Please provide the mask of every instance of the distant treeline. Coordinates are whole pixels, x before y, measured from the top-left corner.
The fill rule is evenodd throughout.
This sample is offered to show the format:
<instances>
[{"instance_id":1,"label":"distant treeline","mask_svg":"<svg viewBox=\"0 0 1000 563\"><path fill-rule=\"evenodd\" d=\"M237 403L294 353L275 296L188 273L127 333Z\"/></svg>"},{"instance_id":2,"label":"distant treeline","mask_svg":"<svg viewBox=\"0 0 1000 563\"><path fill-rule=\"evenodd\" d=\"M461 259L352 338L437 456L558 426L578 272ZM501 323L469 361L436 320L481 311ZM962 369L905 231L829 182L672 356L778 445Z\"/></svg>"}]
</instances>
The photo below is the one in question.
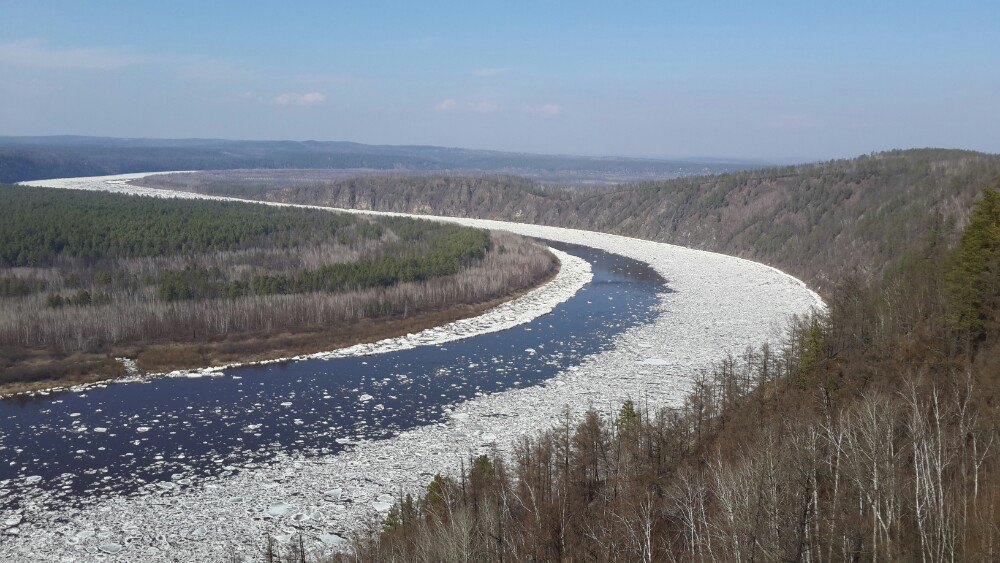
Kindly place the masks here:
<instances>
[{"instance_id":1,"label":"distant treeline","mask_svg":"<svg viewBox=\"0 0 1000 563\"><path fill-rule=\"evenodd\" d=\"M748 168L752 164L741 162L709 162L624 158L600 158L530 154L425 146L367 145L349 142L239 141L208 139L127 139L61 136L51 137L0 137L0 182L17 182L26 180L172 170L213 170L243 168L279 169L285 168L447 170L519 171L554 174L590 174L620 176L665 177Z\"/></svg>"},{"instance_id":2,"label":"distant treeline","mask_svg":"<svg viewBox=\"0 0 1000 563\"><path fill-rule=\"evenodd\" d=\"M389 211L491 218L602 231L717 251L761 261L791 272L825 291L847 270L881 275L900 266L899 259L926 231L940 232L954 242L958 229L967 219L972 199L986 186L1000 182L1000 156L957 150L919 149L874 154L848 160L589 189L573 189L545 186L515 177L493 175L467 176L371 176L322 182L315 172L303 179L294 171L240 171L151 177L142 181L151 185L249 198Z\"/></svg>"}]
</instances>

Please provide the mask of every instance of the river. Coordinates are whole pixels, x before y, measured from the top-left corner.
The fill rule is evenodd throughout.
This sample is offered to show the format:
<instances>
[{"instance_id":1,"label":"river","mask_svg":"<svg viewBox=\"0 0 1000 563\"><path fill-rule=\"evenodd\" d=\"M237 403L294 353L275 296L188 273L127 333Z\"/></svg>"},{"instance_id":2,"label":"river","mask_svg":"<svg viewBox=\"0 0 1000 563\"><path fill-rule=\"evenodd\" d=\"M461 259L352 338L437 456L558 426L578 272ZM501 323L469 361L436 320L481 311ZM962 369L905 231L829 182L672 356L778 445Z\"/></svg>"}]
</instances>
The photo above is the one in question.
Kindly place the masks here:
<instances>
[{"instance_id":1,"label":"river","mask_svg":"<svg viewBox=\"0 0 1000 563\"><path fill-rule=\"evenodd\" d=\"M0 478L1 557L12 560L228 560L236 554L247 559L259 558L268 536L284 543L301 536L308 551L319 556L342 548L344 539L382 518L400 492L421 493L435 473L456 475L469 456L490 452L508 456L522 438L593 409L611 416L627 398L649 409L682 404L697 373L751 344L783 339L789 319L825 305L804 283L769 266L725 255L598 232L479 219L435 217L440 220L540 238L592 263L593 280L581 287L570 282L540 301L542 315L508 329L435 345L372 356L228 369L217 378L162 378L0 405L0 454L9 462ZM146 173L114 176L35 181L32 185L173 197L220 199L210 196L133 187L126 183ZM502 327L506 314L488 321Z\"/></svg>"},{"instance_id":2,"label":"river","mask_svg":"<svg viewBox=\"0 0 1000 563\"><path fill-rule=\"evenodd\" d=\"M551 243L555 247L587 260L592 266L593 280L550 313L513 328L447 343L369 356L309 360L231 368L214 377L169 377L94 387L84 391L8 399L0 403L0 481L8 480L0 508L13 510L28 501L42 501L48 506L85 504L112 494L131 494L192 485L207 478L222 478L264 464L281 452L318 456L336 453L361 440L385 439L411 427L439 423L451 408L472 397L538 384L610 347L613 337L630 327L650 322L666 283L648 264L588 247Z\"/></svg>"}]
</instances>

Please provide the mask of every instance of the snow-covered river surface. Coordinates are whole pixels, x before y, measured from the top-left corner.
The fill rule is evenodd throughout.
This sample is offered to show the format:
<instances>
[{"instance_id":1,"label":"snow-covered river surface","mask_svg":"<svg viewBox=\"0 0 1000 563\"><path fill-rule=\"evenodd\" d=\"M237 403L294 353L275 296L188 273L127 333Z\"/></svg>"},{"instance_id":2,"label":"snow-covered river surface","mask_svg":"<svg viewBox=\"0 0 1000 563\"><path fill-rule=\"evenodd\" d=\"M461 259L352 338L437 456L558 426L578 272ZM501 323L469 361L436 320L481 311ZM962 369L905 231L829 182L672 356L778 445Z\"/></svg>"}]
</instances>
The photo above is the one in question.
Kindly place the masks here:
<instances>
[{"instance_id":1,"label":"snow-covered river surface","mask_svg":"<svg viewBox=\"0 0 1000 563\"><path fill-rule=\"evenodd\" d=\"M765 265L713 253L594 232L484 220L439 218L478 227L505 230L550 241L563 263L555 281L479 317L400 339L285 362L241 366L8 399L0 407L0 558L15 560L219 560L237 554L256 559L267 533L287 542L301 533L308 547L316 553L340 548L343 538L384 514L399 491L419 491L434 473L455 473L462 458L492 449L508 452L517 437L552 425L567 406L576 415L590 407L613 412L627 397L656 407L681 401L693 375L731 351L779 337L790 316L823 304L798 280ZM29 182L41 186L114 191L171 197L208 197L135 187L123 182L142 174Z\"/></svg>"}]
</instances>

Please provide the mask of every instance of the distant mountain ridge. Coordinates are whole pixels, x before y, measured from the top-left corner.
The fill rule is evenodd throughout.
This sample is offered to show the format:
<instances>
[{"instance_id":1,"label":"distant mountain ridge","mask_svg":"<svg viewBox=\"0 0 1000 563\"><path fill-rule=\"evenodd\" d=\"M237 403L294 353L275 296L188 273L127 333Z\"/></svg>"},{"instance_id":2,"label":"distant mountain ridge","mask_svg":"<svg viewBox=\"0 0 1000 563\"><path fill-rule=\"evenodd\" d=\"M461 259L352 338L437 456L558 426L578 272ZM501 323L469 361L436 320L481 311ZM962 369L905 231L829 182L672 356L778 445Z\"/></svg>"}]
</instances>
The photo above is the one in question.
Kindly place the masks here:
<instances>
[{"instance_id":1,"label":"distant mountain ridge","mask_svg":"<svg viewBox=\"0 0 1000 563\"><path fill-rule=\"evenodd\" d=\"M0 136L0 183L61 177L186 169L213 170L239 168L343 168L399 169L420 171L445 170L500 172L525 176L541 181L586 184L603 184L634 180L650 180L754 168L761 165L748 161L661 159L536 154L417 145L369 145L344 141L239 141L215 139L158 139L67 136L18 137Z\"/></svg>"}]
</instances>

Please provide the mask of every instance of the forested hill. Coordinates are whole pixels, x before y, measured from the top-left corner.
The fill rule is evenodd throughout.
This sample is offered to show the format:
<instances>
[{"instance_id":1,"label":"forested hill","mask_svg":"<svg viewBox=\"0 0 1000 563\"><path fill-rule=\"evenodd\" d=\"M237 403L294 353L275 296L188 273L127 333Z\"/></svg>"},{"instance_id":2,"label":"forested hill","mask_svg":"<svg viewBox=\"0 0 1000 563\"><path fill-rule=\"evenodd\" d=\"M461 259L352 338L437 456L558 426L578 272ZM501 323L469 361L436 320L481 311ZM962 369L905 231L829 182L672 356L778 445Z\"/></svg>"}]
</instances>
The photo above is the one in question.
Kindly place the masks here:
<instances>
[{"instance_id":1,"label":"forested hill","mask_svg":"<svg viewBox=\"0 0 1000 563\"><path fill-rule=\"evenodd\" d=\"M617 413L593 409L574 420L568 411L552 428L521 440L508 454L471 455L455 474L428 477L426 489L398 499L377 534L360 533L336 562L427 561L948 561L1000 561L1000 400L1000 192L988 188L972 206L971 216L956 245L928 244L923 261L875 280L846 275L827 301L828 311L794 323L785 339L728 356L707 373L694 374L689 397L663 409L626 400ZM302 561L294 545L274 561Z\"/></svg>"},{"instance_id":2,"label":"forested hill","mask_svg":"<svg viewBox=\"0 0 1000 563\"><path fill-rule=\"evenodd\" d=\"M549 155L425 146L368 145L350 142L288 141L239 141L208 139L127 139L65 136L45 137L0 137L0 182L13 182L37 179L173 170L212 170L242 168L280 169L285 168L358 169L426 171L430 170L503 171L547 180L578 183L611 183L628 179L652 179L744 169L757 165L749 162L714 160L677 160Z\"/></svg>"},{"instance_id":3,"label":"forested hill","mask_svg":"<svg viewBox=\"0 0 1000 563\"><path fill-rule=\"evenodd\" d=\"M304 179L299 172L246 173L228 172L151 178L147 181L176 188L263 199L393 211L496 218L603 231L685 245L755 259L786 270L822 289L851 269L880 274L914 257L930 237L939 236L954 240L959 226L965 222L973 199L986 186L1000 182L1000 155L941 149L915 149L880 153L847 160L580 190L542 186L530 181L506 176L372 176L324 182L315 174Z\"/></svg>"},{"instance_id":4,"label":"forested hill","mask_svg":"<svg viewBox=\"0 0 1000 563\"><path fill-rule=\"evenodd\" d=\"M596 408L575 419L568 413L549 429L519 441L509 454L471 455L455 474L428 477L426 489L399 498L376 535L360 534L338 562L457 560L470 557L484 561L995 561L1000 560L1000 223L1000 191L983 189L986 178L996 179L997 157L950 151L906 151L813 166L637 187L580 198L522 188L521 197L552 203L546 220L580 223L584 208L603 221L615 216L656 233L691 233L697 227L753 244L752 229L782 237L774 245L755 247L773 262L826 267L833 281L826 295L827 310L793 322L784 338L725 357L709 372L694 373L687 398L665 408L625 400L617 414ZM490 199L510 191L455 190L465 203L516 211L518 202ZM895 265L855 276L838 262L843 255L858 263ZM937 228L948 221L964 223L961 229ZM280 561L299 561L293 548ZM723 237L705 241L726 245Z\"/></svg>"}]
</instances>

